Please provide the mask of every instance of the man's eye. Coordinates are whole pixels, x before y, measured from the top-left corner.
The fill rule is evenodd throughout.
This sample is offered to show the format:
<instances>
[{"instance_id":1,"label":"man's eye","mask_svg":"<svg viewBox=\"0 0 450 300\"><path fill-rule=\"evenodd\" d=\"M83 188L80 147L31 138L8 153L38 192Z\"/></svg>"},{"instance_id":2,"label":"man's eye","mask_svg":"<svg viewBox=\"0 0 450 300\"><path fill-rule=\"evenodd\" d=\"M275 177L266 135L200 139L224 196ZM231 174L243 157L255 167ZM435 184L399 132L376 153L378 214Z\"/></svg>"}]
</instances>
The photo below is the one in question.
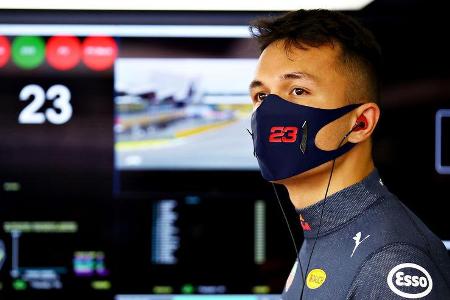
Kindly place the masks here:
<instances>
[{"instance_id":1,"label":"man's eye","mask_svg":"<svg viewBox=\"0 0 450 300\"><path fill-rule=\"evenodd\" d=\"M294 95L299 96L306 94L308 92L305 89L301 88L295 88L290 92Z\"/></svg>"},{"instance_id":2,"label":"man's eye","mask_svg":"<svg viewBox=\"0 0 450 300\"><path fill-rule=\"evenodd\" d=\"M263 101L266 96L267 98L267 94L263 93L257 93L255 97L256 99L256 101Z\"/></svg>"}]
</instances>

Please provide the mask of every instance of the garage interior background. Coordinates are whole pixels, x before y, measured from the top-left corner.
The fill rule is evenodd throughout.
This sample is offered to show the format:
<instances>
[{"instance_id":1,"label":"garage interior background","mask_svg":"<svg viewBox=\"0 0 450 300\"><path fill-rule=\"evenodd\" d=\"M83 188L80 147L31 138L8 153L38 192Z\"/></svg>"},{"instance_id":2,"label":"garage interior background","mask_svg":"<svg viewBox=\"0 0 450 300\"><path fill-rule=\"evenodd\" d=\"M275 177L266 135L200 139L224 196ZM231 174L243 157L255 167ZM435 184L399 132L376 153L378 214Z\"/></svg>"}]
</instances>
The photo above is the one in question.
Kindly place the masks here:
<instances>
[{"instance_id":1,"label":"garage interior background","mask_svg":"<svg viewBox=\"0 0 450 300\"><path fill-rule=\"evenodd\" d=\"M251 102L246 92L258 54L255 42L249 38L247 26L252 18L282 13L266 10L263 2L254 1L250 8L234 8L233 3L218 10L122 10L26 9L0 3L0 56L0 298L5 299L77 299L81 296L120 300L135 299L131 295L147 295L145 299L174 299L180 296L228 294L247 299L268 299L281 292L295 257L288 232L270 186L261 177L252 154L251 140L247 132ZM341 9L359 20L374 32L382 47L385 63L381 104L382 117L374 139L374 154L377 166L386 185L430 227L450 249L450 232L448 207L450 176L450 63L449 28L445 9L436 1L376 0L359 9ZM303 234L286 194L283 198L299 245Z\"/></svg>"}]
</instances>

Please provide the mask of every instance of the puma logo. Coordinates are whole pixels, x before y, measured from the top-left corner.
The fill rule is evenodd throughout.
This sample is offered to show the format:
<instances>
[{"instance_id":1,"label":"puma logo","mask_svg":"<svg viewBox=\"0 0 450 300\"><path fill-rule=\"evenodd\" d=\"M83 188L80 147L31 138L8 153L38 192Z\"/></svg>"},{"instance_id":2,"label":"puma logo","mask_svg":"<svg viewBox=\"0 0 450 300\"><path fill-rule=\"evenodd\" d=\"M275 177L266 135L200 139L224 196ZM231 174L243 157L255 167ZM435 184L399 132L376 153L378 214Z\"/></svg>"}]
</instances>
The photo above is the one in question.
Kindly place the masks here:
<instances>
[{"instance_id":1,"label":"puma logo","mask_svg":"<svg viewBox=\"0 0 450 300\"><path fill-rule=\"evenodd\" d=\"M363 241L369 237L371 236L369 235L368 235L363 239L361 241L361 232L358 232L353 238L354 241L355 239L355 246L350 257L352 257L354 253L357 248Z\"/></svg>"}]
</instances>

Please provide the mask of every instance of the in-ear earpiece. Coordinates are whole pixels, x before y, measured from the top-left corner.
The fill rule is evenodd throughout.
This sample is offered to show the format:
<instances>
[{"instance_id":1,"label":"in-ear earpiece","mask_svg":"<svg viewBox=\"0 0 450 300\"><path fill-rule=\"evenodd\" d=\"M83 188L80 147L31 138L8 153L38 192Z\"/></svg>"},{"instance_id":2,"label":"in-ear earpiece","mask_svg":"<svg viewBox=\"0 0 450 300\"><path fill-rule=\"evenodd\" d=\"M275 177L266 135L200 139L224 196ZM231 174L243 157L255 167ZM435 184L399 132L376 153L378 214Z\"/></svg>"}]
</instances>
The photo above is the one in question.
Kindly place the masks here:
<instances>
[{"instance_id":1,"label":"in-ear earpiece","mask_svg":"<svg viewBox=\"0 0 450 300\"><path fill-rule=\"evenodd\" d=\"M354 127L352 131L357 131L362 130L367 128L368 124L368 122L365 116L364 115L360 115L357 119Z\"/></svg>"}]
</instances>

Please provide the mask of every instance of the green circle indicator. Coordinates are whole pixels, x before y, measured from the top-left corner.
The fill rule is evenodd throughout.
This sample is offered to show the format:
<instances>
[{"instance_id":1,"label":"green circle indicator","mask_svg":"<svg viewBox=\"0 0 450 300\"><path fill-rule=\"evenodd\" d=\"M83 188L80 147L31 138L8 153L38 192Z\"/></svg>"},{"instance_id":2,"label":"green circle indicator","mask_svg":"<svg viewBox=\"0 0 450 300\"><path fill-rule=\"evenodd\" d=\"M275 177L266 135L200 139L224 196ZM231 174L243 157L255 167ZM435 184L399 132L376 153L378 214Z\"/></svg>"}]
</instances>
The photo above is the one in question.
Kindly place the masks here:
<instances>
[{"instance_id":1,"label":"green circle indicator","mask_svg":"<svg viewBox=\"0 0 450 300\"><path fill-rule=\"evenodd\" d=\"M182 290L181 288L183 294L190 294L194 293L195 289L194 291L194 286L191 284L186 284L182 286Z\"/></svg>"},{"instance_id":2,"label":"green circle indicator","mask_svg":"<svg viewBox=\"0 0 450 300\"><path fill-rule=\"evenodd\" d=\"M15 64L19 67L25 69L33 69L37 67L44 61L45 55L45 43L43 38L34 36L21 36L15 38L12 45L12 58Z\"/></svg>"},{"instance_id":3,"label":"green circle indicator","mask_svg":"<svg viewBox=\"0 0 450 300\"><path fill-rule=\"evenodd\" d=\"M27 283L24 281L20 279L16 279L18 280L13 281L13 288L16 290L25 290L27 287Z\"/></svg>"}]
</instances>

